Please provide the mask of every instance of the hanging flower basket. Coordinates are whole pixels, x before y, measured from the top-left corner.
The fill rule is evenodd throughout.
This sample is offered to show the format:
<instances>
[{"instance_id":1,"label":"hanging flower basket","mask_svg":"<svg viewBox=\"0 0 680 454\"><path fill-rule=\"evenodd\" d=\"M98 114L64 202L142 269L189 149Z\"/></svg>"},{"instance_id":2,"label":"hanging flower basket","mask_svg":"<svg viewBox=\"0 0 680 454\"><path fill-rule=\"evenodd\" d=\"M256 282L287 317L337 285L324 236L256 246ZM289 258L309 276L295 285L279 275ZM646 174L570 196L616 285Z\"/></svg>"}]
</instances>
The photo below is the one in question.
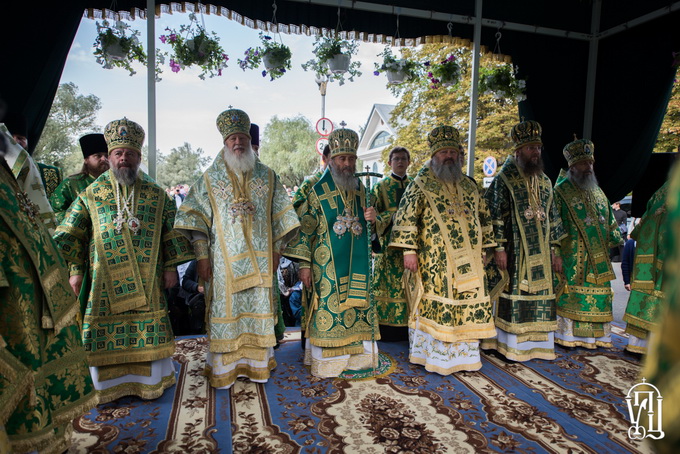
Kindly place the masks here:
<instances>
[{"instance_id":1,"label":"hanging flower basket","mask_svg":"<svg viewBox=\"0 0 680 454\"><path fill-rule=\"evenodd\" d=\"M386 73L389 85L398 85L410 79L418 77L420 65L418 62L406 59L398 59L393 55L390 47L388 45L378 56L383 58L382 64L375 63L375 69L374 74L378 75L382 72Z\"/></svg>"},{"instance_id":2,"label":"hanging flower basket","mask_svg":"<svg viewBox=\"0 0 680 454\"><path fill-rule=\"evenodd\" d=\"M360 62L351 60L352 55L356 55L358 51L358 45L356 41L352 41L339 38L337 34L333 36L317 36L314 45L314 53L316 57L301 65L305 71L311 70L315 72L317 78L325 78L327 75L330 81L337 80L341 86L345 83L345 75L349 75L348 80L351 81L362 74L359 70Z\"/></svg>"},{"instance_id":3,"label":"hanging flower basket","mask_svg":"<svg viewBox=\"0 0 680 454\"><path fill-rule=\"evenodd\" d=\"M98 63L105 69L111 69L115 67L123 68L129 71L130 75L136 74L136 71L132 68L131 64L136 61L146 65L147 61L147 56L138 38L141 33L137 30L132 30L129 25L121 21L117 21L113 26L106 20L100 22L96 21L96 25L98 34L94 43L94 54Z\"/></svg>"},{"instance_id":4,"label":"hanging flower basket","mask_svg":"<svg viewBox=\"0 0 680 454\"><path fill-rule=\"evenodd\" d=\"M228 57L219 43L219 37L213 32L209 35L204 28L198 24L195 14L189 14L190 24L180 26L179 32L166 27L168 34L160 36L160 42L169 44L173 50L170 56L170 66L173 72L178 72L182 69L193 66L197 66L203 70L199 76L204 81L206 74L210 77L221 76L223 69L227 67Z\"/></svg>"},{"instance_id":5,"label":"hanging flower basket","mask_svg":"<svg viewBox=\"0 0 680 454\"><path fill-rule=\"evenodd\" d=\"M443 86L444 87L454 86L459 82L461 73L460 66L456 60L455 55L451 54L445 59L437 63L425 62L424 66L428 67L429 71L427 76L431 83L430 88L436 89Z\"/></svg>"},{"instance_id":6,"label":"hanging flower basket","mask_svg":"<svg viewBox=\"0 0 680 454\"><path fill-rule=\"evenodd\" d=\"M490 67L483 67L480 71L480 93L486 94L490 94L499 100L504 99L512 99L518 102L522 101L526 99L525 91L526 83L525 81L516 77L517 68L509 64Z\"/></svg>"},{"instance_id":7,"label":"hanging flower basket","mask_svg":"<svg viewBox=\"0 0 680 454\"><path fill-rule=\"evenodd\" d=\"M286 71L291 69L291 59L292 55L289 47L281 43L277 43L269 36L260 33L261 46L248 48L245 52L245 58L238 60L239 67L245 71L247 69L253 69L257 67L262 63L264 69L262 72L263 77L269 74L271 81L284 75Z\"/></svg>"}]
</instances>

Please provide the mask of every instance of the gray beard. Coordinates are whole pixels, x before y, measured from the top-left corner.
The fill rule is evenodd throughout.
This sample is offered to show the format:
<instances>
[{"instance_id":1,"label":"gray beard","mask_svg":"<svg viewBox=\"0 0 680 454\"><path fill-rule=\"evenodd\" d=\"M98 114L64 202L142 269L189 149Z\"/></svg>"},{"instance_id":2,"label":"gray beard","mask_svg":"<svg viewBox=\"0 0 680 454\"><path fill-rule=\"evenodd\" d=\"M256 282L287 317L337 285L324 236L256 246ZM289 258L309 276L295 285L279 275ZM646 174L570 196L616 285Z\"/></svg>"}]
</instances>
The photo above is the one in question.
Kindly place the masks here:
<instances>
[{"instance_id":1,"label":"gray beard","mask_svg":"<svg viewBox=\"0 0 680 454\"><path fill-rule=\"evenodd\" d=\"M574 185L583 190L590 190L598 187L598 182L596 177L594 173L587 175L581 174L571 168L568 171L568 178Z\"/></svg>"},{"instance_id":2,"label":"gray beard","mask_svg":"<svg viewBox=\"0 0 680 454\"><path fill-rule=\"evenodd\" d=\"M518 155L516 161L517 165L525 176L534 176L539 175L543 173L544 167L542 157L539 157L538 162L535 164L530 161L524 161L520 154Z\"/></svg>"},{"instance_id":3,"label":"gray beard","mask_svg":"<svg viewBox=\"0 0 680 454\"><path fill-rule=\"evenodd\" d=\"M134 185L137 179L139 168L139 166L133 168L123 167L119 168L111 167L111 170L114 176L119 183L128 186Z\"/></svg>"},{"instance_id":4,"label":"gray beard","mask_svg":"<svg viewBox=\"0 0 680 454\"><path fill-rule=\"evenodd\" d=\"M355 190L357 186L357 179L354 175L354 173L350 168L350 171L342 171L338 169L331 163L330 166L330 170L333 177L334 182L337 188L344 191L348 191Z\"/></svg>"},{"instance_id":5,"label":"gray beard","mask_svg":"<svg viewBox=\"0 0 680 454\"><path fill-rule=\"evenodd\" d=\"M245 173L254 169L257 160L257 156L250 145L244 154L237 155L225 145L223 149L223 155L228 167L233 171L239 173Z\"/></svg>"},{"instance_id":6,"label":"gray beard","mask_svg":"<svg viewBox=\"0 0 680 454\"><path fill-rule=\"evenodd\" d=\"M457 183L462 177L462 168L460 162L455 161L451 164L441 163L434 159L430 159L429 164L432 171L436 178L446 183Z\"/></svg>"}]
</instances>

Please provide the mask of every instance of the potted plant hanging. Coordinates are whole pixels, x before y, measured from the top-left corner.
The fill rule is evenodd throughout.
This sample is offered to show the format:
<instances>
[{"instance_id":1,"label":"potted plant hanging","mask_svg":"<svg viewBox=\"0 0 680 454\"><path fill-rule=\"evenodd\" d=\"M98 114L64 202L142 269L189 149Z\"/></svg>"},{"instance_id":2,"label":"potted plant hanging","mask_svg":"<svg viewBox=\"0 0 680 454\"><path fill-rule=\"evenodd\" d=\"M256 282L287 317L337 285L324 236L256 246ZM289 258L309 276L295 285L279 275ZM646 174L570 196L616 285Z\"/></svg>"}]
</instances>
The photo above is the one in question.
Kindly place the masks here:
<instances>
[{"instance_id":1,"label":"potted plant hanging","mask_svg":"<svg viewBox=\"0 0 680 454\"><path fill-rule=\"evenodd\" d=\"M198 77L204 80L206 75L210 77L221 76L223 69L227 67L228 57L219 43L219 39L215 33L208 34L203 26L199 25L193 12L188 15L190 20L189 25L181 25L179 31L166 27L167 34L160 37L161 42L170 44L172 51L170 58L170 66L173 72L178 72L186 67L197 66L203 70Z\"/></svg>"},{"instance_id":2,"label":"potted plant hanging","mask_svg":"<svg viewBox=\"0 0 680 454\"><path fill-rule=\"evenodd\" d=\"M245 52L245 58L238 60L239 67L245 71L247 69L253 69L257 67L262 63L264 67L262 74L263 77L269 74L271 81L284 75L286 71L291 69L291 53L290 48L282 43L278 43L269 36L260 33L261 46L248 48Z\"/></svg>"},{"instance_id":3,"label":"potted plant hanging","mask_svg":"<svg viewBox=\"0 0 680 454\"><path fill-rule=\"evenodd\" d=\"M135 61L146 64L147 60L147 56L138 38L140 31L131 29L129 25L121 21L116 21L112 27L107 20L102 20L101 24L97 20L96 25L98 34L94 43L94 53L97 63L101 64L105 69L111 69L115 67L123 68L129 71L130 75L136 74L136 71L132 68L131 63Z\"/></svg>"},{"instance_id":4,"label":"potted plant hanging","mask_svg":"<svg viewBox=\"0 0 680 454\"><path fill-rule=\"evenodd\" d=\"M352 40L341 39L336 32L331 36L317 36L314 45L314 53L316 58L312 59L301 65L305 71L312 70L316 73L317 77L322 78L328 75L329 80L338 80L340 85L344 84L346 74L349 74L348 80L352 81L362 73L359 70L360 62L351 60L352 55L356 55L358 51L358 45L356 41Z\"/></svg>"},{"instance_id":5,"label":"potted plant hanging","mask_svg":"<svg viewBox=\"0 0 680 454\"><path fill-rule=\"evenodd\" d=\"M430 80L431 84L431 88L435 89L441 86L445 87L452 86L458 83L461 73L460 66L456 60L455 55L451 54L445 59L437 63L425 62L424 66L428 67L429 71L427 76Z\"/></svg>"},{"instance_id":6,"label":"potted plant hanging","mask_svg":"<svg viewBox=\"0 0 680 454\"><path fill-rule=\"evenodd\" d=\"M392 52L390 47L388 45L378 56L383 58L382 64L375 63L375 69L374 73L376 76L385 71L389 84L394 85L400 84L406 81L417 77L420 64L418 62L406 59L396 59Z\"/></svg>"},{"instance_id":7,"label":"potted plant hanging","mask_svg":"<svg viewBox=\"0 0 680 454\"><path fill-rule=\"evenodd\" d=\"M497 99L502 99L507 98L514 99L518 102L522 101L526 99L525 90L526 84L525 80L516 78L517 68L509 64L504 64L491 67L484 67L480 69L480 92L486 94L491 94Z\"/></svg>"}]
</instances>

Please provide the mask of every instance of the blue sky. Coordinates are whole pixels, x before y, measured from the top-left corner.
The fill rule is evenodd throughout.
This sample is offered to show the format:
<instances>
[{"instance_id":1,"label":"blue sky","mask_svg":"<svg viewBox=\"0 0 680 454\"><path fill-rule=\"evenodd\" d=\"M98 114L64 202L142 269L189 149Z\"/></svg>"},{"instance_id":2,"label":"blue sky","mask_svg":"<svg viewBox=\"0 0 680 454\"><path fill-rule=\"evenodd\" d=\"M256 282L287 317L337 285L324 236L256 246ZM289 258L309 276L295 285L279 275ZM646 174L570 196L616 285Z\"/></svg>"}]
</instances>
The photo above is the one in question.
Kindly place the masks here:
<instances>
[{"instance_id":1,"label":"blue sky","mask_svg":"<svg viewBox=\"0 0 680 454\"><path fill-rule=\"evenodd\" d=\"M293 55L291 71L273 82L261 75L261 70L242 71L236 62L248 47L259 45L258 31L219 16L198 16L199 23L204 20L207 31L215 31L220 38L220 43L230 58L228 67L221 77L198 79L199 69L187 69L174 74L166 64L163 69L162 81L156 84L157 102L157 147L162 154L168 154L170 149L188 142L195 149L201 147L208 156L214 156L223 144L215 125L216 116L230 105L242 109L248 113L252 121L260 125L261 133L271 117L287 118L302 114L314 124L321 114L321 98L313 73L303 71L300 65L312 57L313 38L303 35L281 35L283 42L290 47ZM137 122L147 129L147 103L146 70L142 65L136 65L137 74L130 77L125 69L116 68L107 70L98 65L91 51L96 35L96 21L83 18L68 57L61 82L75 82L81 94L93 94L101 98L102 106L97 122L101 128L110 120L126 117ZM336 82L329 84L326 97L326 115L336 124L345 120L347 127L357 130L364 125L374 103L395 104L396 100L387 89L385 75L373 76L373 63L379 59L376 55L384 49L382 45L361 42L358 57L362 64L362 76L341 86ZM178 29L181 24L189 22L188 14L177 13L156 19L156 38L165 32L166 27ZM128 22L134 28L140 30L145 45L146 22L142 20ZM158 49L169 51L169 47L156 39ZM316 152L312 142L309 153Z\"/></svg>"}]
</instances>

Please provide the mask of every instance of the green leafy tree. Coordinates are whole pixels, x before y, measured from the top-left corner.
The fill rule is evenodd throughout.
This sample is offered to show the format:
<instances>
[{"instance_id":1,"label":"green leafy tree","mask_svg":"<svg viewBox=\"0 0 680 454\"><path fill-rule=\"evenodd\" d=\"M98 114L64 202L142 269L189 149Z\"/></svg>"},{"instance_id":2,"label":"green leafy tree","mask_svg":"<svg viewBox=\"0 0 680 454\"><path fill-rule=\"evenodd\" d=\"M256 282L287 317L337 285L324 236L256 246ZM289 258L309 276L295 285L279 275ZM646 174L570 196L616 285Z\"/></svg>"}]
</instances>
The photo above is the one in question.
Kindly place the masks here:
<instances>
[{"instance_id":1,"label":"green leafy tree","mask_svg":"<svg viewBox=\"0 0 680 454\"><path fill-rule=\"evenodd\" d=\"M400 99L392 113L392 123L399 125L397 132L390 145L383 150L383 159L386 163L389 150L395 145L404 146L410 150L412 155L411 174L415 173L430 157L427 141L427 134L436 126L446 124L456 127L461 134L461 139L466 141L468 136L471 84L471 63L472 53L469 48L451 44L427 44L414 48L402 48L402 57L427 63L441 61L453 54L460 65L462 77L456 85L449 87L432 88L431 81L424 77L410 80L400 85L395 85L388 87L396 94L400 95ZM491 94L480 93L478 101L477 110L477 123L474 177L479 183L483 177L482 162L486 156L494 156L502 164L509 152L509 131L518 120L517 101L512 98L499 98ZM485 68L499 65L509 65L484 56L480 65Z\"/></svg>"},{"instance_id":2,"label":"green leafy tree","mask_svg":"<svg viewBox=\"0 0 680 454\"><path fill-rule=\"evenodd\" d=\"M655 147L653 152L672 152L677 151L680 144L680 70L678 70L665 116L661 126Z\"/></svg>"},{"instance_id":3,"label":"green leafy tree","mask_svg":"<svg viewBox=\"0 0 680 454\"><path fill-rule=\"evenodd\" d=\"M186 142L182 145L172 149L168 156L159 155L156 180L161 187L165 188L179 184L184 184L193 185L196 180L201 176L204 168L210 162L210 158L203 155L203 151L200 147L194 151L189 143Z\"/></svg>"},{"instance_id":4,"label":"green leafy tree","mask_svg":"<svg viewBox=\"0 0 680 454\"><path fill-rule=\"evenodd\" d=\"M310 121L302 116L280 119L275 115L266 126L264 132L259 154L261 161L275 171L286 186L292 187L301 183L305 177L315 172L320 162L320 156L314 148L318 137Z\"/></svg>"},{"instance_id":5,"label":"green leafy tree","mask_svg":"<svg viewBox=\"0 0 680 454\"><path fill-rule=\"evenodd\" d=\"M60 84L43 131L34 152L34 158L38 161L48 164L56 164L64 168L64 173L68 175L77 171L82 166L82 156L78 142L78 138L86 133L95 132L100 130L96 123L96 116L101 107L100 99L93 94L87 95L80 94L77 86L73 82ZM71 155L80 155L79 159Z\"/></svg>"}]
</instances>

